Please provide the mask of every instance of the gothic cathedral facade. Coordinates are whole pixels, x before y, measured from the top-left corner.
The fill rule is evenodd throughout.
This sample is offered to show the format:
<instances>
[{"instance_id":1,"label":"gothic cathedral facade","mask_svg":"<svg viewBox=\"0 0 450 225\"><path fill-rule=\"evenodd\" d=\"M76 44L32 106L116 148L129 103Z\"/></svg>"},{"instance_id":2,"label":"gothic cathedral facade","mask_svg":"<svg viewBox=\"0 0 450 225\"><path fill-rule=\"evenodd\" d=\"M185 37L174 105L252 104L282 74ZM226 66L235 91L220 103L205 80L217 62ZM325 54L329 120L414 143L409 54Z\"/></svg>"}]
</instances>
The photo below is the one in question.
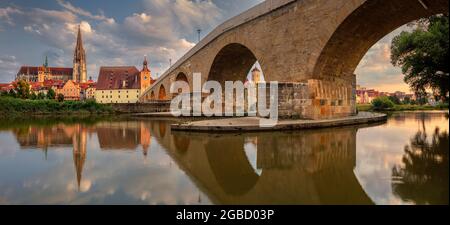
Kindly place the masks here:
<instances>
[{"instance_id":1,"label":"gothic cathedral facade","mask_svg":"<svg viewBox=\"0 0 450 225\"><path fill-rule=\"evenodd\" d=\"M74 53L73 66L73 75L72 80L79 83L83 83L87 82L87 73L86 60L86 56L85 51L83 47L81 32L80 25L78 28L78 32L77 41Z\"/></svg>"}]
</instances>

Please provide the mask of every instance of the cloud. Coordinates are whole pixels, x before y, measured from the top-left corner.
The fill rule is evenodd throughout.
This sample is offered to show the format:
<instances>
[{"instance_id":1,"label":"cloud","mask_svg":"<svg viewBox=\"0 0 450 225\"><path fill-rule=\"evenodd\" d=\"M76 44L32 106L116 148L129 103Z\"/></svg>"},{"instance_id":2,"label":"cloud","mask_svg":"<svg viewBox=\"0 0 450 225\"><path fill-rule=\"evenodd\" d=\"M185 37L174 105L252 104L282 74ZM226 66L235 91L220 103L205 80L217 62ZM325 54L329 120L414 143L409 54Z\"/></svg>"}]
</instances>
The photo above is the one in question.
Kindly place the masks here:
<instances>
[{"instance_id":1,"label":"cloud","mask_svg":"<svg viewBox=\"0 0 450 225\"><path fill-rule=\"evenodd\" d=\"M20 9L11 7L7 7L5 8L0 8L0 31L2 31L2 23L12 26L14 25L14 22L12 18L12 15L17 14L23 14L23 13Z\"/></svg>"},{"instance_id":2,"label":"cloud","mask_svg":"<svg viewBox=\"0 0 450 225\"><path fill-rule=\"evenodd\" d=\"M84 45L87 52L88 64L88 75L95 79L98 74L99 66L108 65L140 65L144 55L148 55L153 74L161 74L169 67L169 58L174 62L194 46L197 39L197 29L202 29L204 35L233 14L259 2L260 0L239 1L231 0L226 2L210 0L141 0L142 6L140 10L125 16L120 20L106 17L102 11L97 15L63 0L56 0L61 9L52 9L34 8L26 10L29 16L23 17L15 17L23 32L30 34L42 45L48 46L48 51L42 53L56 56L55 51L62 59L51 58L51 64L71 66L78 24L81 24Z\"/></svg>"},{"instance_id":3,"label":"cloud","mask_svg":"<svg viewBox=\"0 0 450 225\"><path fill-rule=\"evenodd\" d=\"M115 23L115 21L113 18L109 18L104 15L102 11L101 11L99 15L95 15L88 11L78 7L73 6L72 4L63 0L57 0L57 3L65 9L75 14L82 16L87 17L91 19L106 21L109 23Z\"/></svg>"},{"instance_id":4,"label":"cloud","mask_svg":"<svg viewBox=\"0 0 450 225\"><path fill-rule=\"evenodd\" d=\"M14 77L17 71L18 67L20 67L20 63L17 60L16 56L10 55L0 55L0 72L1 70L0 77L0 82L2 83L6 83L11 81L11 77Z\"/></svg>"},{"instance_id":5,"label":"cloud","mask_svg":"<svg viewBox=\"0 0 450 225\"><path fill-rule=\"evenodd\" d=\"M391 40L401 32L409 29L406 25L399 28L387 35L379 41L369 50L361 61L355 72L357 76L357 83L368 88L374 88L380 91L393 92L398 91L410 92L409 87L403 80L404 76L402 73L401 68L392 66L390 58L391 52Z\"/></svg>"},{"instance_id":6,"label":"cloud","mask_svg":"<svg viewBox=\"0 0 450 225\"><path fill-rule=\"evenodd\" d=\"M29 14L29 16L23 19L32 21L37 24L46 23L52 23L69 22L73 22L77 21L77 16L71 12L67 11L50 10L38 8L34 8Z\"/></svg>"}]
</instances>

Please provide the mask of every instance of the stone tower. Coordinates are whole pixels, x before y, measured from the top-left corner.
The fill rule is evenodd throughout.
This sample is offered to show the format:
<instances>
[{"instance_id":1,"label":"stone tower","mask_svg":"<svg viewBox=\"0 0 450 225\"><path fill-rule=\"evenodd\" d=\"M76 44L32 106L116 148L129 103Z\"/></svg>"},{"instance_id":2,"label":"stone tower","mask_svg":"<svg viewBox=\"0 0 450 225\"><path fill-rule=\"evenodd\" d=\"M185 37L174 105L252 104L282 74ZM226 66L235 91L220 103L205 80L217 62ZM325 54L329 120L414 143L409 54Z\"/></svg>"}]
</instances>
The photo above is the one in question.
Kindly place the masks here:
<instances>
[{"instance_id":1,"label":"stone tower","mask_svg":"<svg viewBox=\"0 0 450 225\"><path fill-rule=\"evenodd\" d=\"M153 85L153 80L151 76L151 72L149 68L148 67L148 63L146 55L144 58L143 64L143 68L140 73L140 85L141 93L151 86L152 83Z\"/></svg>"},{"instance_id":2,"label":"stone tower","mask_svg":"<svg viewBox=\"0 0 450 225\"><path fill-rule=\"evenodd\" d=\"M77 41L74 53L73 66L73 81L78 82L85 83L87 80L86 56L83 46L81 32L80 26L78 26L78 32Z\"/></svg>"},{"instance_id":3,"label":"stone tower","mask_svg":"<svg viewBox=\"0 0 450 225\"><path fill-rule=\"evenodd\" d=\"M261 82L261 72L256 66L252 71L252 80L254 83L258 83Z\"/></svg>"}]
</instances>

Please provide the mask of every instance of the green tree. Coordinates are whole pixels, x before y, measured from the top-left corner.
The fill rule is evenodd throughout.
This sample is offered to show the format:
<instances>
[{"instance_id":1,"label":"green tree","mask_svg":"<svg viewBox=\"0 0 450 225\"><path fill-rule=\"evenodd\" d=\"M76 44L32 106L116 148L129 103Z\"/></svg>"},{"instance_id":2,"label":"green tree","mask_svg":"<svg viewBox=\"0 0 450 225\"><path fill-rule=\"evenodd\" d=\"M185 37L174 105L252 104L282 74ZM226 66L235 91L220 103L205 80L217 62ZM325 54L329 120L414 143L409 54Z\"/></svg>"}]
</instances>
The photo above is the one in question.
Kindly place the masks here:
<instances>
[{"instance_id":1,"label":"green tree","mask_svg":"<svg viewBox=\"0 0 450 225\"><path fill-rule=\"evenodd\" d=\"M45 94L41 92L39 92L37 96L38 97L36 98L41 100L46 98Z\"/></svg>"},{"instance_id":2,"label":"green tree","mask_svg":"<svg viewBox=\"0 0 450 225\"><path fill-rule=\"evenodd\" d=\"M15 98L16 98L16 94L14 90L12 89L11 88L8 94L8 96Z\"/></svg>"},{"instance_id":3,"label":"green tree","mask_svg":"<svg viewBox=\"0 0 450 225\"><path fill-rule=\"evenodd\" d=\"M391 61L394 66L400 66L405 76L404 80L418 95L423 95L428 88L438 93L446 101L448 101L449 85L449 69L448 65L449 57L448 53L449 47L449 26L448 15L436 15L416 22L416 27L413 31L409 32L404 31L398 36L393 39L391 49Z\"/></svg>"},{"instance_id":4,"label":"green tree","mask_svg":"<svg viewBox=\"0 0 450 225\"><path fill-rule=\"evenodd\" d=\"M398 105L402 103L401 102L399 98L395 95L387 97L393 102L393 103Z\"/></svg>"},{"instance_id":5,"label":"green tree","mask_svg":"<svg viewBox=\"0 0 450 225\"><path fill-rule=\"evenodd\" d=\"M32 93L31 93L29 98L32 100L36 100L38 98L36 94L34 92Z\"/></svg>"},{"instance_id":6,"label":"green tree","mask_svg":"<svg viewBox=\"0 0 450 225\"><path fill-rule=\"evenodd\" d=\"M57 95L57 99L59 102L63 102L64 100L64 95L63 94L59 94Z\"/></svg>"},{"instance_id":7,"label":"green tree","mask_svg":"<svg viewBox=\"0 0 450 225\"><path fill-rule=\"evenodd\" d=\"M56 94L54 90L50 88L47 93L47 98L50 99L55 99L56 95Z\"/></svg>"},{"instance_id":8,"label":"green tree","mask_svg":"<svg viewBox=\"0 0 450 225\"><path fill-rule=\"evenodd\" d=\"M411 104L411 98L408 96L406 96L403 100L403 102L401 103L406 104Z\"/></svg>"},{"instance_id":9,"label":"green tree","mask_svg":"<svg viewBox=\"0 0 450 225\"><path fill-rule=\"evenodd\" d=\"M30 84L27 82L23 80L19 80L18 82L14 83L14 90L16 94L16 97L24 99L28 99L30 96Z\"/></svg>"},{"instance_id":10,"label":"green tree","mask_svg":"<svg viewBox=\"0 0 450 225\"><path fill-rule=\"evenodd\" d=\"M384 97L379 97L375 99L372 101L372 105L375 111L376 110L384 110L389 109L394 107L396 105L388 98L390 97L382 96Z\"/></svg>"}]
</instances>

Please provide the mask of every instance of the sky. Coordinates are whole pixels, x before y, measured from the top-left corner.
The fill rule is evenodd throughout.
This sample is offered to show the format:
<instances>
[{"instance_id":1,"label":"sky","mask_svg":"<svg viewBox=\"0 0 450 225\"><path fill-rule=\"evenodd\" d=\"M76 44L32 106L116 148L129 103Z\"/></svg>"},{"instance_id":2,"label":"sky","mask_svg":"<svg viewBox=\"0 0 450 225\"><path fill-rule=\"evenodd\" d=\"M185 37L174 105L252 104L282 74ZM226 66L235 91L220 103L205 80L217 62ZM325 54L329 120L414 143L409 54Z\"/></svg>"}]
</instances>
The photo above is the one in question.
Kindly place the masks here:
<instances>
[{"instance_id":1,"label":"sky","mask_svg":"<svg viewBox=\"0 0 450 225\"><path fill-rule=\"evenodd\" d=\"M173 63L197 43L197 29L201 28L203 37L215 27L226 20L264 1L262 0L99 0L33 0L0 0L0 83L11 82L21 65L37 66L42 64L47 55L51 66L71 67L76 39L76 31L79 23L81 27L88 63L88 76L96 80L100 66L123 65L134 65L139 69L142 65L143 58L146 54L150 61L150 66L154 76L162 74L169 66L169 58ZM356 71L358 84L383 91L409 91L408 87L403 81L403 76L400 69L391 66L389 57L390 53L390 43L393 36L405 28L401 28L378 42L366 55Z\"/></svg>"}]
</instances>

